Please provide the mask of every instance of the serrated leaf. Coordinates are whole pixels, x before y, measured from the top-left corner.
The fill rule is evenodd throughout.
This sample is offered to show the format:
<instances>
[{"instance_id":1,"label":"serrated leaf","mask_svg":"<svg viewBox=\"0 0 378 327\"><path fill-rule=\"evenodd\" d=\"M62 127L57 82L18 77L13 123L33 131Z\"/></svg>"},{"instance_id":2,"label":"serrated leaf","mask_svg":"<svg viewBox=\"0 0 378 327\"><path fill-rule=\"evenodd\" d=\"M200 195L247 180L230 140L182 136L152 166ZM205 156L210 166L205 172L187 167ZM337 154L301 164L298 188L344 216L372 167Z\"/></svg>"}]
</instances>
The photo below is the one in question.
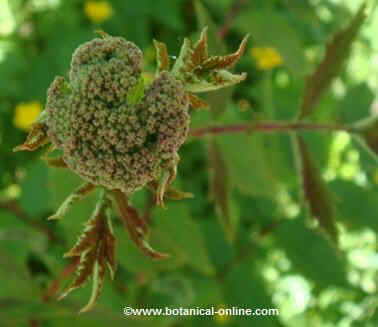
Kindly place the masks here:
<instances>
[{"instance_id":1,"label":"serrated leaf","mask_svg":"<svg viewBox=\"0 0 378 327\"><path fill-rule=\"evenodd\" d=\"M65 257L78 257L80 258L77 270L77 275L71 284L63 293L60 297L61 299L68 295L71 291L83 286L91 276L93 284L91 296L87 305L81 309L81 312L89 311L94 305L102 289L107 267L112 278L114 276L115 268L115 240L109 218L106 213L109 206L108 200L102 197L98 203L92 217L87 223L83 233L73 248L65 254Z\"/></svg>"},{"instance_id":2,"label":"serrated leaf","mask_svg":"<svg viewBox=\"0 0 378 327\"><path fill-rule=\"evenodd\" d=\"M293 136L297 151L298 169L300 176L303 189L303 195L305 200L308 205L311 215L318 221L320 226L328 235L336 244L338 240L338 233L335 221L335 211L330 194L322 178L319 170L313 161L312 157L303 139L299 136Z\"/></svg>"},{"instance_id":3,"label":"serrated leaf","mask_svg":"<svg viewBox=\"0 0 378 327\"><path fill-rule=\"evenodd\" d=\"M166 44L165 43L154 40L154 44L156 51L157 67L157 71L160 72L165 70L169 70L170 66L170 61Z\"/></svg>"},{"instance_id":4,"label":"serrated leaf","mask_svg":"<svg viewBox=\"0 0 378 327\"><path fill-rule=\"evenodd\" d=\"M325 56L313 74L308 77L306 82L303 100L300 111L300 119L308 116L313 112L314 108L324 93L329 87L333 79L339 75L342 69L344 64L348 58L352 44L356 37L366 17L365 11L366 7L366 2L360 8L348 26L334 35L330 42L327 44Z\"/></svg>"},{"instance_id":5,"label":"serrated leaf","mask_svg":"<svg viewBox=\"0 0 378 327\"><path fill-rule=\"evenodd\" d=\"M93 184L89 183L84 183L81 185L68 196L60 206L54 215L51 216L47 219L52 220L57 220L63 218L74 204L84 198L96 188L97 187Z\"/></svg>"},{"instance_id":6,"label":"serrated leaf","mask_svg":"<svg viewBox=\"0 0 378 327\"><path fill-rule=\"evenodd\" d=\"M59 227L63 229L66 241L71 243L76 241L76 235L81 233L83 224L84 224L88 217L91 217L94 208L98 199L98 191L95 190L82 201L76 203L66 214L65 219L50 222L52 225L59 224ZM49 175L49 187L52 200L52 206L54 209L59 208L69 195L83 183L82 179L68 169L57 169L52 168L48 169Z\"/></svg>"},{"instance_id":7,"label":"serrated leaf","mask_svg":"<svg viewBox=\"0 0 378 327\"><path fill-rule=\"evenodd\" d=\"M198 97L190 93L188 95L191 108L193 109L206 108L206 110L209 106L209 104L205 102L205 101Z\"/></svg>"},{"instance_id":8,"label":"serrated leaf","mask_svg":"<svg viewBox=\"0 0 378 327\"><path fill-rule=\"evenodd\" d=\"M235 215L231 212L230 203L230 195L231 187L229 179L229 173L222 153L219 148L219 146L213 138L209 144L208 154L209 158L209 163L211 171L210 178L210 193L211 197L215 203L219 217L225 233L229 241L234 240L237 228L237 223Z\"/></svg>"},{"instance_id":9,"label":"serrated leaf","mask_svg":"<svg viewBox=\"0 0 378 327\"><path fill-rule=\"evenodd\" d=\"M192 57L192 62L193 62L195 66L197 66L204 62L208 59L208 27L204 27L202 31L199 39L197 42L194 46Z\"/></svg>"},{"instance_id":10,"label":"serrated leaf","mask_svg":"<svg viewBox=\"0 0 378 327\"><path fill-rule=\"evenodd\" d=\"M221 56L214 56L209 58L203 62L201 70L203 71L215 69L228 69L233 67L240 59L243 54L244 54L249 36L248 34L247 36L245 36L236 52L229 55Z\"/></svg>"},{"instance_id":11,"label":"serrated leaf","mask_svg":"<svg viewBox=\"0 0 378 327\"><path fill-rule=\"evenodd\" d=\"M49 142L47 135L47 126L43 123L38 123L40 122L33 124L29 133L28 134L26 139L24 143L18 146L13 149L14 152L23 151L34 151L41 147L45 145Z\"/></svg>"},{"instance_id":12,"label":"serrated leaf","mask_svg":"<svg viewBox=\"0 0 378 327\"><path fill-rule=\"evenodd\" d=\"M233 54L225 56L214 56L207 58L207 34L206 28L201 34L200 39L194 46L190 40L185 38L178 58L173 66L172 73L179 79L185 82L185 89L189 92L207 92L230 86L238 83L242 81L246 78L246 74L233 74L225 69L232 67L240 58L244 52L248 36L244 38L238 50ZM196 1L196 9L203 12L204 8Z\"/></svg>"},{"instance_id":13,"label":"serrated leaf","mask_svg":"<svg viewBox=\"0 0 378 327\"><path fill-rule=\"evenodd\" d=\"M128 200L125 194L117 190L113 190L112 193L114 199L119 213L122 220L129 234L131 239L138 248L146 255L152 258L157 259L163 259L168 257L168 255L164 253L159 252L155 250L148 244L147 239L148 227L146 223L142 217L138 213L136 209L129 205Z\"/></svg>"}]
</instances>

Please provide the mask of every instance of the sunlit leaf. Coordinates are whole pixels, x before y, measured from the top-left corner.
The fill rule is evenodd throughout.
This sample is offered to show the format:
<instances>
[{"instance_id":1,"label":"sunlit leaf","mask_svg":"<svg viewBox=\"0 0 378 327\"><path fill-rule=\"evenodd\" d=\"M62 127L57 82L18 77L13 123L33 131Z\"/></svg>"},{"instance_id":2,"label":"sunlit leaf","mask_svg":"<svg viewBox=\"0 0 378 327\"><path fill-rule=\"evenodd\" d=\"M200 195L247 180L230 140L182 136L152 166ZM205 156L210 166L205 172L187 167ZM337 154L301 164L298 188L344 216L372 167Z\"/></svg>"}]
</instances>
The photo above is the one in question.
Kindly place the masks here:
<instances>
[{"instance_id":1,"label":"sunlit leaf","mask_svg":"<svg viewBox=\"0 0 378 327\"><path fill-rule=\"evenodd\" d=\"M293 269L314 282L316 288L325 289L331 286L343 286L347 285L346 267L346 259L323 235L305 226L304 217L302 216L297 219L282 222L274 231L273 235L277 242L285 252L292 265Z\"/></svg>"},{"instance_id":2,"label":"sunlit leaf","mask_svg":"<svg viewBox=\"0 0 378 327\"><path fill-rule=\"evenodd\" d=\"M333 79L339 75L342 69L344 64L348 58L352 44L356 37L366 17L365 11L366 7L366 2L360 8L348 26L334 35L331 40L327 45L325 56L322 61L312 75L307 78L300 114L300 118L303 118L309 115L313 112L314 108L324 93L329 87Z\"/></svg>"}]
</instances>

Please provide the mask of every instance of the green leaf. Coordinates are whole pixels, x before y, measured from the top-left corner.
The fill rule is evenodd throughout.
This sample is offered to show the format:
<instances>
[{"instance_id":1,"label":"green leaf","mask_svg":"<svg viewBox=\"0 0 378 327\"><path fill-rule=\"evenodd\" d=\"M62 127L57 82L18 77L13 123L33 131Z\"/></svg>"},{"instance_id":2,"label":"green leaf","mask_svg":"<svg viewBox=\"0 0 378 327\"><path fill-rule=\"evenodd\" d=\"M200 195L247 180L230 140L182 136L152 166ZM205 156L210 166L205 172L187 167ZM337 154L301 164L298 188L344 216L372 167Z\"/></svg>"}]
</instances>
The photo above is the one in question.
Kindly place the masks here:
<instances>
[{"instance_id":1,"label":"green leaf","mask_svg":"<svg viewBox=\"0 0 378 327\"><path fill-rule=\"evenodd\" d=\"M272 162L268 161L267 150L264 146L263 139L264 135L258 135L234 134L232 135L220 135L217 139L221 151L229 168L231 184L237 187L242 193L253 195L261 195L272 196L277 185L277 180L272 170Z\"/></svg>"},{"instance_id":2,"label":"green leaf","mask_svg":"<svg viewBox=\"0 0 378 327\"><path fill-rule=\"evenodd\" d=\"M240 30L247 33L251 33L253 39L256 43L256 47L272 47L276 49L283 58L284 63L292 72L298 76L301 76L306 73L307 67L305 59L302 41L300 40L298 35L288 22L287 18L276 11L265 9L245 11L236 19L235 24Z\"/></svg>"},{"instance_id":3,"label":"green leaf","mask_svg":"<svg viewBox=\"0 0 378 327\"><path fill-rule=\"evenodd\" d=\"M209 158L209 163L211 171L210 176L210 191L211 197L215 203L218 216L219 217L225 233L229 241L233 241L238 228L238 217L231 207L231 194L230 196L231 188L229 178L229 174L223 154L220 150L216 141L212 139L209 144L208 154Z\"/></svg>"},{"instance_id":4,"label":"green leaf","mask_svg":"<svg viewBox=\"0 0 378 327\"><path fill-rule=\"evenodd\" d=\"M189 214L188 208L184 204L178 203L170 203L167 210L161 209L157 209L154 215L156 223L156 228L151 229L154 236L166 244L166 251L173 256L179 256L189 265L203 274L210 275L214 273L214 269L210 262L204 240L204 237L199 227L192 219Z\"/></svg>"},{"instance_id":5,"label":"green leaf","mask_svg":"<svg viewBox=\"0 0 378 327\"><path fill-rule=\"evenodd\" d=\"M304 223L303 216L295 220L286 221L280 224L273 234L278 244L282 247L293 266L293 270L303 274L303 276L315 282L316 288L324 289L333 286L347 286L346 273L346 261L331 243L320 234L312 229L306 227Z\"/></svg>"},{"instance_id":6,"label":"green leaf","mask_svg":"<svg viewBox=\"0 0 378 327\"><path fill-rule=\"evenodd\" d=\"M353 182L340 180L336 180L329 185L334 194L337 194L337 199L335 203L337 211L337 216L341 223L342 221L348 230L354 229L361 230L366 228L370 228L377 232L378 232L378 221L376 213L377 209L377 202L378 192L373 187L369 186L363 187L358 185Z\"/></svg>"},{"instance_id":7,"label":"green leaf","mask_svg":"<svg viewBox=\"0 0 378 327\"><path fill-rule=\"evenodd\" d=\"M32 164L27 168L26 175L25 179L20 184L22 191L21 196L19 201L21 206L28 214L32 216L36 216L46 212L51 209L50 195L48 181L48 169L44 163L39 160Z\"/></svg>"},{"instance_id":8,"label":"green leaf","mask_svg":"<svg viewBox=\"0 0 378 327\"><path fill-rule=\"evenodd\" d=\"M342 121L346 123L352 123L370 116L371 105L374 99L374 94L365 82L351 87L347 92L345 96L342 100L339 105L339 110Z\"/></svg>"},{"instance_id":9,"label":"green leaf","mask_svg":"<svg viewBox=\"0 0 378 327\"><path fill-rule=\"evenodd\" d=\"M253 309L260 308L273 308L275 307L271 300L271 297L267 288L267 285L259 271L256 267L256 257L252 256L240 263L235 265L227 275L224 282L225 306L230 307L249 308ZM251 317L247 316L236 316L230 317L231 321L235 323L235 326L251 326L251 318L258 327L269 327L280 326L278 316L271 316L255 316Z\"/></svg>"},{"instance_id":10,"label":"green leaf","mask_svg":"<svg viewBox=\"0 0 378 327\"><path fill-rule=\"evenodd\" d=\"M330 42L327 45L325 56L322 61L312 75L307 78L302 105L300 111L299 117L303 118L310 115L324 93L329 87L333 79L339 75L349 55L353 41L354 41L366 17L365 13L366 3L364 3L360 8L348 26L334 35Z\"/></svg>"},{"instance_id":11,"label":"green leaf","mask_svg":"<svg viewBox=\"0 0 378 327\"><path fill-rule=\"evenodd\" d=\"M335 212L331 197L329 192L318 168L314 162L309 150L303 140L300 136L293 136L295 144L297 150L298 170L301 180L301 184L303 188L303 195L305 200L308 205L311 215L319 222L319 226L323 229L332 240L337 243L338 239L338 233L335 221Z\"/></svg>"}]
</instances>

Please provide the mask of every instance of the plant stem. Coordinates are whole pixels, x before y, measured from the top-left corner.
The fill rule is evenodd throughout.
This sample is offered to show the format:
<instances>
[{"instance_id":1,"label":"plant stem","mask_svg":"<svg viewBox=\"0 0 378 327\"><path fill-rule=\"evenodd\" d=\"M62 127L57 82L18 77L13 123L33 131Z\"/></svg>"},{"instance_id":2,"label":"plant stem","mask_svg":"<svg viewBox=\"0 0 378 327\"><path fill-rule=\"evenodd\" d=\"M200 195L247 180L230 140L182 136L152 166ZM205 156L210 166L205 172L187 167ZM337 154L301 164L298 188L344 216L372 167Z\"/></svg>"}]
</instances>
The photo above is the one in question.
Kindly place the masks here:
<instances>
[{"instance_id":1,"label":"plant stem","mask_svg":"<svg viewBox=\"0 0 378 327\"><path fill-rule=\"evenodd\" d=\"M343 125L333 124L308 123L306 122L289 122L267 121L261 121L261 122L249 124L240 124L217 126L212 126L201 128L195 129L190 132L190 136L195 137L199 137L210 134L242 133L247 132L264 132L268 133L279 132L304 131L338 131L353 132L352 127Z\"/></svg>"}]
</instances>

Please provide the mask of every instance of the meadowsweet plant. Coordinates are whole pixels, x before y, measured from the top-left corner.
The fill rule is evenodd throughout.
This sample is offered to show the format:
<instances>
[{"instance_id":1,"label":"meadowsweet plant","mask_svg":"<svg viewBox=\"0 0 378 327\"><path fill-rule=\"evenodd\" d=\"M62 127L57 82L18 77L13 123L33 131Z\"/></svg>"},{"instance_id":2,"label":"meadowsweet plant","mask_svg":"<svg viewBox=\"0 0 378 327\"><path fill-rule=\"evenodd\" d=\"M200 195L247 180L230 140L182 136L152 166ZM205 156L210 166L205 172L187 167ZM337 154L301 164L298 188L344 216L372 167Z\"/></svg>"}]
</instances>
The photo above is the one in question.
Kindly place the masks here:
<instances>
[{"instance_id":1,"label":"meadowsweet plant","mask_svg":"<svg viewBox=\"0 0 378 327\"><path fill-rule=\"evenodd\" d=\"M87 311L93 306L102 289L106 270L114 277L116 262L114 253L115 243L109 212L114 206L125 223L131 238L139 249L152 258L159 259L168 256L151 248L146 240L148 226L129 203L128 199L131 194L145 186L154 193L157 205L164 206L164 199L185 199L192 194L173 189L171 185L176 176L179 159L178 151L187 138L190 122L190 110L207 105L193 93L216 90L244 81L246 74L234 74L229 71L241 57L246 47L247 36L235 53L224 56L209 56L207 45L207 32L204 28L197 43L185 39L177 60L171 64L165 43L155 41L158 64L157 72L151 84L144 86L142 51L134 44L122 38L100 33L101 37L92 40L80 46L73 54L68 78L56 77L48 90L45 108L33 126L25 142L15 149L33 151L49 143L49 151L57 149L62 153L60 157L46 158L47 162L53 166L68 168L81 177L84 183L67 198L51 219L61 219L73 204L97 188L101 188L100 196L94 211L77 243L65 256L78 257L77 276L63 294L61 298L82 285L92 276L93 290L91 298L82 311Z\"/></svg>"}]
</instances>

